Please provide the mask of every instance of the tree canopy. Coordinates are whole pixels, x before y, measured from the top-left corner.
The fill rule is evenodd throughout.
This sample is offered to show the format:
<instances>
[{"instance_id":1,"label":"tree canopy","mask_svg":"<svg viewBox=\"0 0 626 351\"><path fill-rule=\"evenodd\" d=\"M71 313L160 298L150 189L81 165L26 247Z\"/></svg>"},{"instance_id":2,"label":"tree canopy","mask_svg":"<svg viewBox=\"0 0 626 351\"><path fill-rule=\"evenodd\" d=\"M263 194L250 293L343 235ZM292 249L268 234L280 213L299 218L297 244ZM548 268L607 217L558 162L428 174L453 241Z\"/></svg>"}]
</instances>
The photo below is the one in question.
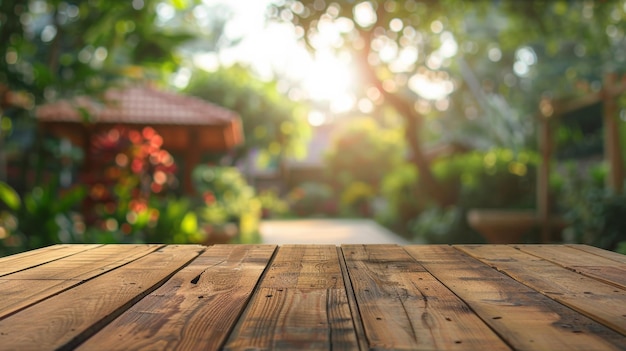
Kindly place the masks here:
<instances>
[{"instance_id":1,"label":"tree canopy","mask_svg":"<svg viewBox=\"0 0 626 351\"><path fill-rule=\"evenodd\" d=\"M279 92L275 82L265 82L253 77L246 68L236 65L229 68L223 68L215 72L209 72L198 70L193 74L188 86L186 92L230 109L237 112L242 119L245 139L245 144L239 147L231 161L233 163L255 149L261 151L261 160L270 161L284 156L301 157L306 153L305 142L309 134L309 129L306 119L308 111L304 104L295 103Z\"/></svg>"},{"instance_id":2,"label":"tree canopy","mask_svg":"<svg viewBox=\"0 0 626 351\"><path fill-rule=\"evenodd\" d=\"M585 93L598 87L603 71L622 69L626 54L624 42L626 5L625 1L454 1L450 0L424 1L367 0L363 1L285 0L273 7L270 14L274 20L291 22L311 51L331 51L348 59L358 69L357 100L365 99L375 106L391 106L403 117L406 136L414 164L419 169L424 188L443 204L447 202L446 193L433 178L424 149L426 141L463 139L472 143L472 129L493 145L512 146L525 144L534 137L534 119L541 97L559 97Z\"/></svg>"}]
</instances>

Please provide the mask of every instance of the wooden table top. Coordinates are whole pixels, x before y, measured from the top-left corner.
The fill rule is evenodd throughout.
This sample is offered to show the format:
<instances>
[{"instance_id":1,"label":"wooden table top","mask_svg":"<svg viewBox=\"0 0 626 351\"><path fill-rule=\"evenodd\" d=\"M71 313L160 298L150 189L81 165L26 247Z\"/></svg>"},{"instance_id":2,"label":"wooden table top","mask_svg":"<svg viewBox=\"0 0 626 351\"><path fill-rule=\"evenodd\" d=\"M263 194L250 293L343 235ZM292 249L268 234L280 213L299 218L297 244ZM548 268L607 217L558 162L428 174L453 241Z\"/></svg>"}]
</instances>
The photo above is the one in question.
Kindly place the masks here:
<instances>
[{"instance_id":1,"label":"wooden table top","mask_svg":"<svg viewBox=\"0 0 626 351\"><path fill-rule=\"evenodd\" d=\"M626 256L584 245L346 245L339 247L328 245L220 245L208 247L192 245L57 245L0 259L0 350L42 350L65 349L92 350L246 350L255 349L384 350L626 350Z\"/></svg>"}]
</instances>

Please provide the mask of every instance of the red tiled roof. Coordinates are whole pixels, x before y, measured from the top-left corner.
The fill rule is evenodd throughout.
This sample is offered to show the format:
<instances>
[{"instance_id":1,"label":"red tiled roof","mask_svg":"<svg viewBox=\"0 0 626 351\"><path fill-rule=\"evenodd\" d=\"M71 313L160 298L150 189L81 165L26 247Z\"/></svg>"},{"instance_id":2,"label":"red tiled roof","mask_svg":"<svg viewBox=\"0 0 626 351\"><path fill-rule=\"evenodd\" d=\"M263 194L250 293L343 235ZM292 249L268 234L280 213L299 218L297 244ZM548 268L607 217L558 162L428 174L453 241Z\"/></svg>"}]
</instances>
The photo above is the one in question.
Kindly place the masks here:
<instances>
[{"instance_id":1,"label":"red tiled roof","mask_svg":"<svg viewBox=\"0 0 626 351\"><path fill-rule=\"evenodd\" d=\"M86 109L91 115L92 120L97 123L154 124L199 125L219 125L228 124L239 118L235 112L197 98L182 95L153 89L148 87L133 87L123 89L113 88L105 92L103 101L99 102L88 97L80 97L70 100L64 100L40 106L35 114L40 121L61 122L78 122L82 120L80 109Z\"/></svg>"}]
</instances>

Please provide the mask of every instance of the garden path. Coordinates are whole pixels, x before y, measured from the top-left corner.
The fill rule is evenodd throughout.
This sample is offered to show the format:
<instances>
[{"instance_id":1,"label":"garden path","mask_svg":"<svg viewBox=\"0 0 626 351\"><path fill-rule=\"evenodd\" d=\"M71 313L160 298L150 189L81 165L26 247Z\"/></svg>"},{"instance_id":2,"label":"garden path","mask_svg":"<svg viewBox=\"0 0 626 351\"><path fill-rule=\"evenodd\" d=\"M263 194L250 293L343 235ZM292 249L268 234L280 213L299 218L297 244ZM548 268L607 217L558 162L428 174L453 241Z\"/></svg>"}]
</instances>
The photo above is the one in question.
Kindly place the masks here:
<instances>
[{"instance_id":1,"label":"garden path","mask_svg":"<svg viewBox=\"0 0 626 351\"><path fill-rule=\"evenodd\" d=\"M343 244L392 244L407 245L408 241L378 224L375 221L367 219L299 219L297 220L266 220L261 223L260 228L262 242L266 244L332 244L336 245Z\"/></svg>"}]
</instances>

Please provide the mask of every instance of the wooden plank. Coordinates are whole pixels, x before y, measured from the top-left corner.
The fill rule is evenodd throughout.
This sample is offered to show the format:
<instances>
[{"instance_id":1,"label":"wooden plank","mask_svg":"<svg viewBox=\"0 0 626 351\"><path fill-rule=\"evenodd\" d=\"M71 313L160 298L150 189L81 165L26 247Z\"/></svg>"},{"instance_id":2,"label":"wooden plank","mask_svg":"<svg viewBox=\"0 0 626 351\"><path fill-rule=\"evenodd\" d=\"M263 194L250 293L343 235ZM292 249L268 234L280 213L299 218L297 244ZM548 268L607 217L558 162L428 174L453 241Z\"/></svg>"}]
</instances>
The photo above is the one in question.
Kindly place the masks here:
<instances>
[{"instance_id":1,"label":"wooden plank","mask_svg":"<svg viewBox=\"0 0 626 351\"><path fill-rule=\"evenodd\" d=\"M343 251L341 247L337 247L338 254L347 296L354 327L358 342L359 350L366 350L369 348L366 336L354 291L354 289L350 281L348 270Z\"/></svg>"},{"instance_id":2,"label":"wooden plank","mask_svg":"<svg viewBox=\"0 0 626 351\"><path fill-rule=\"evenodd\" d=\"M194 245L172 245L160 249L130 263L27 308L0 321L0 345L6 350L34 350L71 349L75 347L112 320L137 301L152 291L203 251L203 247Z\"/></svg>"},{"instance_id":3,"label":"wooden plank","mask_svg":"<svg viewBox=\"0 0 626 351\"><path fill-rule=\"evenodd\" d=\"M564 267L587 276L613 285L626 290L626 264L618 263L614 260L595 255L585 255L579 250L571 247L552 245L515 245L515 247L523 251L542 258L560 265Z\"/></svg>"},{"instance_id":4,"label":"wooden plank","mask_svg":"<svg viewBox=\"0 0 626 351\"><path fill-rule=\"evenodd\" d=\"M48 297L59 293L86 280L111 270L145 255L159 248L161 245L105 245L56 260L0 278L0 287L3 297L0 301L0 319L38 302Z\"/></svg>"},{"instance_id":5,"label":"wooden plank","mask_svg":"<svg viewBox=\"0 0 626 351\"><path fill-rule=\"evenodd\" d=\"M410 246L405 249L431 273L458 296L503 339L514 349L527 350L626 350L626 337L574 311L480 262L449 246L431 245L433 246Z\"/></svg>"},{"instance_id":6,"label":"wooden plank","mask_svg":"<svg viewBox=\"0 0 626 351\"><path fill-rule=\"evenodd\" d=\"M370 349L419 350L471 350L475 349L498 350L506 350L510 349L484 322L471 313L466 304L440 283L399 246L379 245L342 245L347 267Z\"/></svg>"},{"instance_id":7,"label":"wooden plank","mask_svg":"<svg viewBox=\"0 0 626 351\"><path fill-rule=\"evenodd\" d=\"M48 279L61 280L86 280L105 271L124 264L158 249L164 245L152 244L109 244L94 248L90 250L81 252L39 265L34 268L20 271L0 278L4 280L44 280Z\"/></svg>"},{"instance_id":8,"label":"wooden plank","mask_svg":"<svg viewBox=\"0 0 626 351\"><path fill-rule=\"evenodd\" d=\"M285 245L280 247L262 283L262 287L269 288L340 289L344 287L336 247L332 245Z\"/></svg>"},{"instance_id":9,"label":"wooden plank","mask_svg":"<svg viewBox=\"0 0 626 351\"><path fill-rule=\"evenodd\" d=\"M580 244L570 244L566 246L589 253L609 259L621 263L626 264L626 255L611 251L606 250L596 247L588 245Z\"/></svg>"},{"instance_id":10,"label":"wooden plank","mask_svg":"<svg viewBox=\"0 0 626 351\"><path fill-rule=\"evenodd\" d=\"M80 346L77 350L133 350L142 349L211 350L219 349L244 307L275 249L273 245L216 245L210 247L200 256L176 274L166 283L140 301Z\"/></svg>"},{"instance_id":11,"label":"wooden plank","mask_svg":"<svg viewBox=\"0 0 626 351\"><path fill-rule=\"evenodd\" d=\"M226 344L224 350L270 349L283 350L312 349L354 350L358 349L358 344L348 302L337 251L335 245L287 245L280 248L266 273L253 297Z\"/></svg>"},{"instance_id":12,"label":"wooden plank","mask_svg":"<svg viewBox=\"0 0 626 351\"><path fill-rule=\"evenodd\" d=\"M463 245L455 247L477 259L505 273L520 282L563 304L626 336L626 291L584 276L545 260L520 251L508 246Z\"/></svg>"},{"instance_id":13,"label":"wooden plank","mask_svg":"<svg viewBox=\"0 0 626 351\"><path fill-rule=\"evenodd\" d=\"M47 251L53 251L70 245L55 244L57 245L52 245L31 250L13 254L11 255L0 257L0 264L4 265L9 262L16 259L22 259L29 256L38 255L43 253Z\"/></svg>"},{"instance_id":14,"label":"wooden plank","mask_svg":"<svg viewBox=\"0 0 626 351\"><path fill-rule=\"evenodd\" d=\"M0 277L36 266L65 257L101 246L97 244L76 244L74 245L66 245L52 246L16 255L4 257L0 263Z\"/></svg>"}]
</instances>

